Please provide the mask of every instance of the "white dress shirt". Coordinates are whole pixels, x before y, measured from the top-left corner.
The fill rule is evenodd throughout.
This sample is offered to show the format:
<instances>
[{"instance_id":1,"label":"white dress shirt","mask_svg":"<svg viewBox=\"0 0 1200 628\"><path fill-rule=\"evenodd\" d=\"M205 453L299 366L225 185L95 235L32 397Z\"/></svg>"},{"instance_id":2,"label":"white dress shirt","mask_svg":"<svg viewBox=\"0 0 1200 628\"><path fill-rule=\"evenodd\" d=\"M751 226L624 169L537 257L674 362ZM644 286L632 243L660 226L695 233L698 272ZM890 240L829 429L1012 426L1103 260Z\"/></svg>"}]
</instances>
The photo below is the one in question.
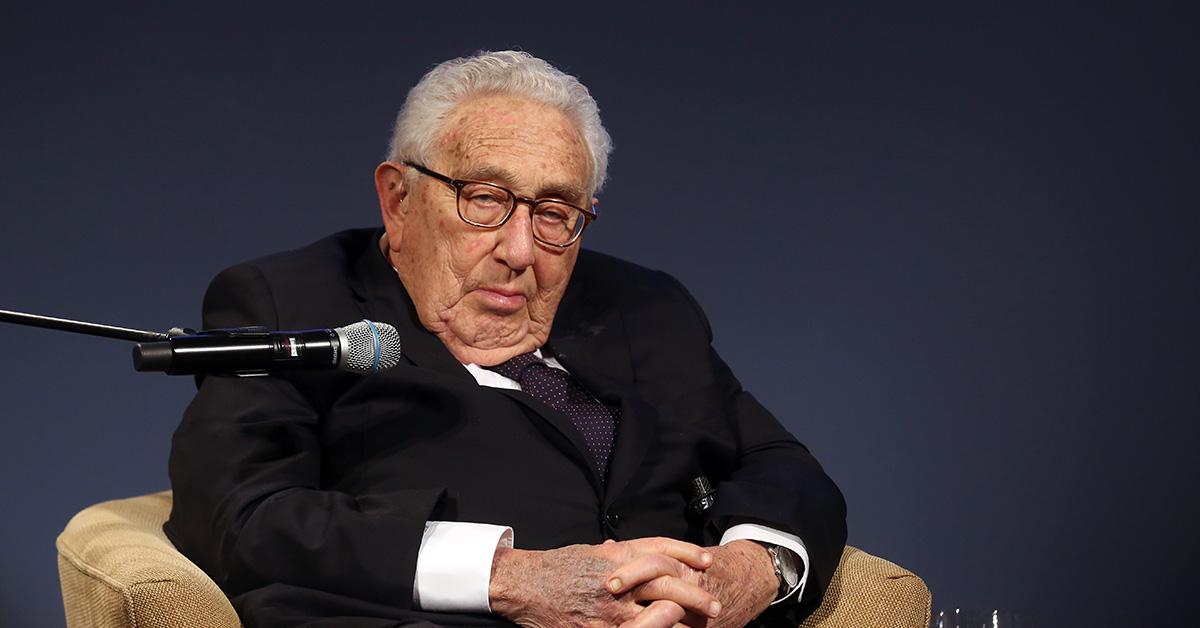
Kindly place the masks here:
<instances>
[{"instance_id":1,"label":"white dress shirt","mask_svg":"<svg viewBox=\"0 0 1200 628\"><path fill-rule=\"evenodd\" d=\"M428 521L426 525L418 555L414 587L414 604L425 611L456 612L490 612L489 591L492 562L497 547L513 547L514 536L512 527L483 523ZM792 590L778 598L774 603L778 603L796 594L802 595L808 573L808 556L803 542L797 536L757 524L738 524L726 530L720 541L721 546L738 539L772 544L791 551L799 561L796 566L800 572L800 580ZM496 372L471 364L465 364L467 369L481 386L520 390L519 383ZM558 361L552 357L543 359L548 366L567 371ZM534 355L543 358L539 349Z\"/></svg>"}]
</instances>

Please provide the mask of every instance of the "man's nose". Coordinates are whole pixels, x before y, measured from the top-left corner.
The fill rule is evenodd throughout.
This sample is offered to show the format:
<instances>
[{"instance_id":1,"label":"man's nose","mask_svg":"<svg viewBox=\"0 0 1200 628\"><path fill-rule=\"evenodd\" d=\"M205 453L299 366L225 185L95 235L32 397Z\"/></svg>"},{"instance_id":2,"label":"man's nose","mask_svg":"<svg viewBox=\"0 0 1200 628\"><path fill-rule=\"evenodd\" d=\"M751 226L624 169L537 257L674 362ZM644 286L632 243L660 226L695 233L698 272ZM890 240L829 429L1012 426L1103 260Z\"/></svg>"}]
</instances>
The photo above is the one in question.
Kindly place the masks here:
<instances>
[{"instance_id":1,"label":"man's nose","mask_svg":"<svg viewBox=\"0 0 1200 628\"><path fill-rule=\"evenodd\" d=\"M496 256L501 261L514 270L520 271L534 264L534 255L536 243L532 233L532 209L528 203L518 200L513 214L507 222L499 228Z\"/></svg>"}]
</instances>

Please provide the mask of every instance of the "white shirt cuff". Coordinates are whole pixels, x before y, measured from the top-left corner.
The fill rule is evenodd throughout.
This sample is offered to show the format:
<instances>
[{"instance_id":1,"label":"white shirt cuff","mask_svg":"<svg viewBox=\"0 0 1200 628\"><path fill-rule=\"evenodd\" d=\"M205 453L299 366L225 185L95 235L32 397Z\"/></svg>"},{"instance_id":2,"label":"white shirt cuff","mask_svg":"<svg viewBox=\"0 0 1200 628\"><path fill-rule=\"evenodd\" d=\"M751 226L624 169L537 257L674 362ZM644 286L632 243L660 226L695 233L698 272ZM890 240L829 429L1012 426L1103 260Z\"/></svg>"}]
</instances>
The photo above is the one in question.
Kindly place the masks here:
<instances>
[{"instance_id":1,"label":"white shirt cuff","mask_svg":"<svg viewBox=\"0 0 1200 628\"><path fill-rule=\"evenodd\" d=\"M800 577L797 585L792 590L776 599L772 604L777 604L794 596L802 596L809 572L808 565L809 561L806 549L801 539L797 536L768 527L756 524L738 524L727 529L721 538L720 545L724 545L735 540L749 540L773 544L792 551L800 560Z\"/></svg>"},{"instance_id":2,"label":"white shirt cuff","mask_svg":"<svg viewBox=\"0 0 1200 628\"><path fill-rule=\"evenodd\" d=\"M513 547L513 533L510 527L476 523L427 521L418 554L413 593L414 605L422 610L440 612L490 612L489 593L492 563L498 546Z\"/></svg>"}]
</instances>

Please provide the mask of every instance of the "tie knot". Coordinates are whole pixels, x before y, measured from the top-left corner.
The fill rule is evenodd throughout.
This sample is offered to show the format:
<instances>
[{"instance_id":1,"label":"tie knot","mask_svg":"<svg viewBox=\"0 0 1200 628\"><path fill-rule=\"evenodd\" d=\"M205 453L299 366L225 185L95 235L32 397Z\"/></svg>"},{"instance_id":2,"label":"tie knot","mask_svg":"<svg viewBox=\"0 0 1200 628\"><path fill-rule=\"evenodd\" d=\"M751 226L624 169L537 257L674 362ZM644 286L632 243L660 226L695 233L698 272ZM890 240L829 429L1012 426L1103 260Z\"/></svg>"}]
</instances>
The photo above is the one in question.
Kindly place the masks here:
<instances>
[{"instance_id":1,"label":"tie knot","mask_svg":"<svg viewBox=\"0 0 1200 628\"><path fill-rule=\"evenodd\" d=\"M500 374L515 381L520 382L526 370L536 364L541 364L543 361L532 352L516 356L503 363L484 368Z\"/></svg>"}]
</instances>

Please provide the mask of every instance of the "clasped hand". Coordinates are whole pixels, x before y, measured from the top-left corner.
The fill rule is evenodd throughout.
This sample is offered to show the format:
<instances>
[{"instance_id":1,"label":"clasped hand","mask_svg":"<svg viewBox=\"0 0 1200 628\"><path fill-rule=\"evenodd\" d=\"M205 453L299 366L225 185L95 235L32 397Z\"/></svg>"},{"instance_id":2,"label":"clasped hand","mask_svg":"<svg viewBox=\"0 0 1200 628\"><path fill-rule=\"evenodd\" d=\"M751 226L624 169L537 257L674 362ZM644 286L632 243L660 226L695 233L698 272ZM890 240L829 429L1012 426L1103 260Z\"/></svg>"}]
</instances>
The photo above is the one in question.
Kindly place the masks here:
<instances>
[{"instance_id":1,"label":"clasped hand","mask_svg":"<svg viewBox=\"0 0 1200 628\"><path fill-rule=\"evenodd\" d=\"M778 583L765 550L753 542L735 541L724 546L707 548L669 538L647 538L621 542L608 541L601 545L575 545L548 551L498 550L494 561L490 592L492 610L518 624L538 628L556 628L563 626L650 628L678 626L742 626L762 612L773 599Z\"/></svg>"}]
</instances>

